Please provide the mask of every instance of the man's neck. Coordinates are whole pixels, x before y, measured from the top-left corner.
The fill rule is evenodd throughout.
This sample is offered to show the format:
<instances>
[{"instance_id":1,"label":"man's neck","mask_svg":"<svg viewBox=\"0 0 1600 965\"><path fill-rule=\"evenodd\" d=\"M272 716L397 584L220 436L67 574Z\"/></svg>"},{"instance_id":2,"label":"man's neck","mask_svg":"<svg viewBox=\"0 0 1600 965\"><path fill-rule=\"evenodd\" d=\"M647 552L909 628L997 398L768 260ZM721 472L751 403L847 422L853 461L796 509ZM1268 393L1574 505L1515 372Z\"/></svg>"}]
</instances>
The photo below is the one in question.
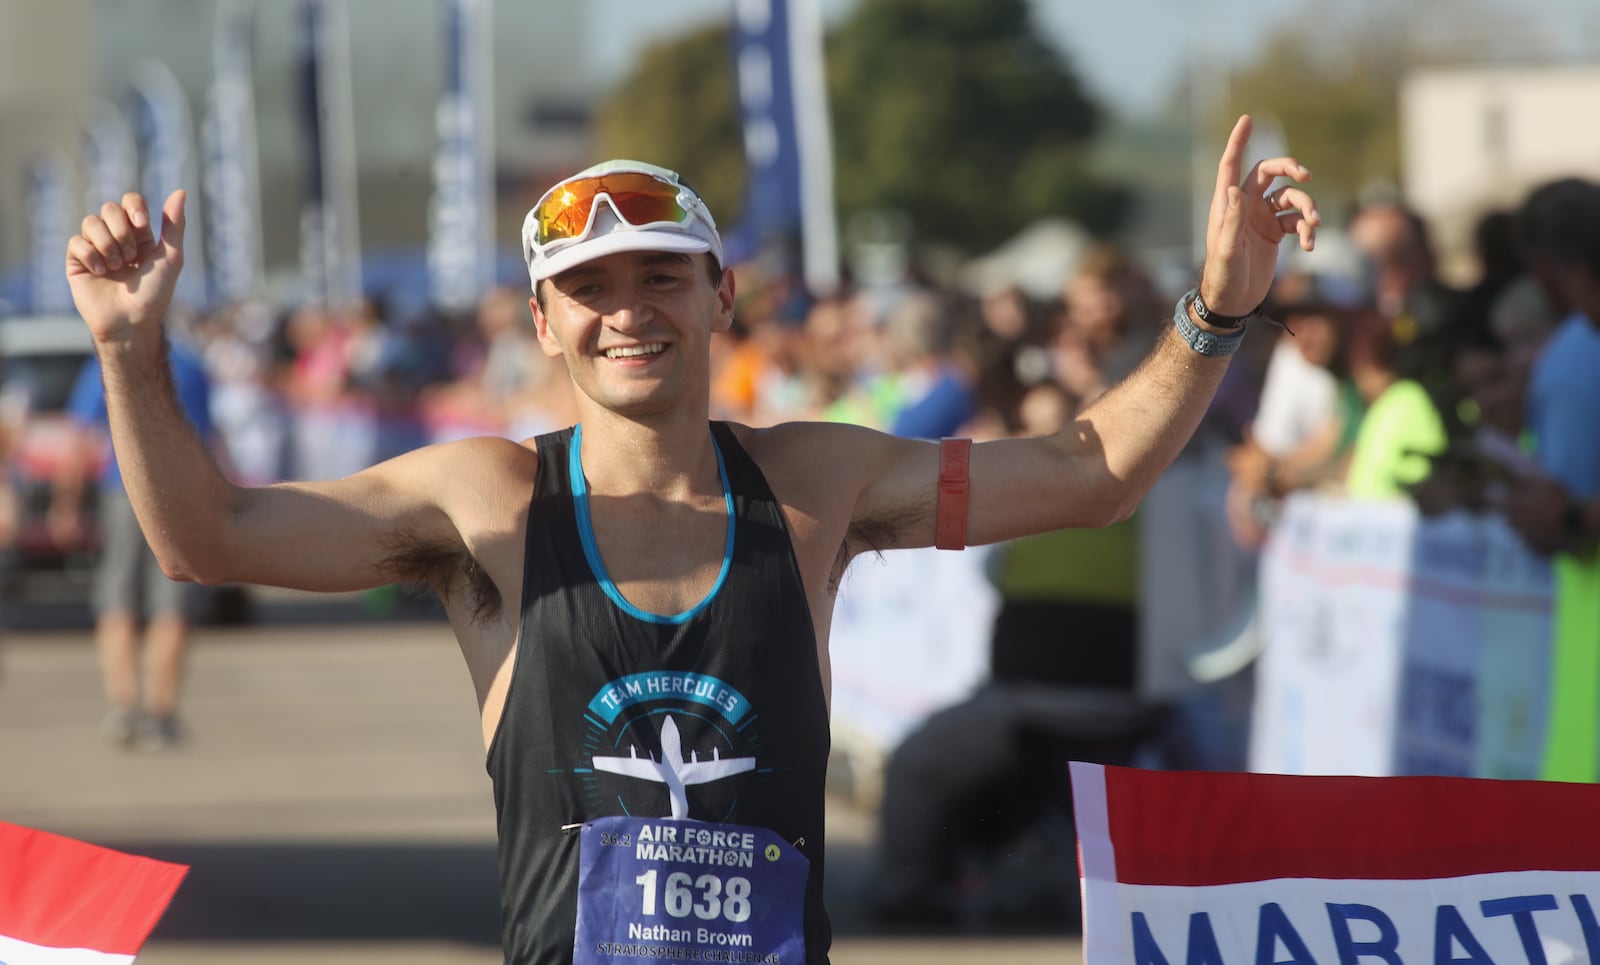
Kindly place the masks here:
<instances>
[{"instance_id":1,"label":"man's neck","mask_svg":"<svg viewBox=\"0 0 1600 965\"><path fill-rule=\"evenodd\" d=\"M674 415L648 419L631 419L594 406L583 407L581 459L591 491L608 496L650 492L667 499L721 492L721 482L707 416L702 410L697 419Z\"/></svg>"}]
</instances>

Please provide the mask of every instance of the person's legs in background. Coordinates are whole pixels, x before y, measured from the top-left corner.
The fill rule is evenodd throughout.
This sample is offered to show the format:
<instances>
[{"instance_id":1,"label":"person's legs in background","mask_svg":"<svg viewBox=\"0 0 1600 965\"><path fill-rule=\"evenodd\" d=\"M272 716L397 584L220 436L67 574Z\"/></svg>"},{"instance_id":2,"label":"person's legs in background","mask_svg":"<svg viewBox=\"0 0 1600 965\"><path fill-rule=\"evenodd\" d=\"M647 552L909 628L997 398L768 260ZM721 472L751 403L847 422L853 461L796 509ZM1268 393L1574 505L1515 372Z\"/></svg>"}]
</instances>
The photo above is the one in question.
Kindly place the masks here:
<instances>
[{"instance_id":1,"label":"person's legs in background","mask_svg":"<svg viewBox=\"0 0 1600 965\"><path fill-rule=\"evenodd\" d=\"M102 543L94 577L95 639L107 709L103 727L107 738L120 746L131 746L139 731L140 685L138 667L139 629L139 554L143 547L143 538L126 495L120 489L107 489L100 494Z\"/></svg>"},{"instance_id":2,"label":"person's legs in background","mask_svg":"<svg viewBox=\"0 0 1600 965\"><path fill-rule=\"evenodd\" d=\"M192 586L167 579L141 533L144 604L149 618L145 633L143 723L138 743L147 749L162 750L175 746L181 738L177 714L191 636L190 602Z\"/></svg>"},{"instance_id":3,"label":"person's legs in background","mask_svg":"<svg viewBox=\"0 0 1600 965\"><path fill-rule=\"evenodd\" d=\"M954 886L957 858L963 847L992 834L990 809L1000 802L992 792L1019 771L1013 712L1003 694L985 687L966 701L935 714L898 746L887 763L879 838L879 877L873 899L873 914L885 923L954 923L958 911Z\"/></svg>"}]
</instances>

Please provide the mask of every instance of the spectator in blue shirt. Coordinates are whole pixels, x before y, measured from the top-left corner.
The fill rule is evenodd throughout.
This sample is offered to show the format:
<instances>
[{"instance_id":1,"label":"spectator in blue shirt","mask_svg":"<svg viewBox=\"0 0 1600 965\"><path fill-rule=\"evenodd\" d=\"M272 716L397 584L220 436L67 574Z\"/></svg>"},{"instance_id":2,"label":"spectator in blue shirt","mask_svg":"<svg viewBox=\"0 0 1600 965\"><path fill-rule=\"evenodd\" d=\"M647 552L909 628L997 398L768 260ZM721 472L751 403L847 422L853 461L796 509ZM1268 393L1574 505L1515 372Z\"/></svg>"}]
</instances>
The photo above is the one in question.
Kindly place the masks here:
<instances>
[{"instance_id":1,"label":"spectator in blue shirt","mask_svg":"<svg viewBox=\"0 0 1600 965\"><path fill-rule=\"evenodd\" d=\"M93 601L96 614L96 640L108 709L104 724L105 734L115 745L159 750L176 746L180 736L177 709L191 632L191 586L167 579L146 540L122 484L121 474L111 447L101 369L97 356L84 365L67 410L80 429L80 437L58 475L51 510L52 524L63 537L82 531L83 489L96 466L100 467L98 500L101 543L94 580ZM208 442L213 435L209 380L197 353L174 341L168 350L178 401L193 429ZM144 675L141 687L141 624Z\"/></svg>"},{"instance_id":2,"label":"spectator in blue shirt","mask_svg":"<svg viewBox=\"0 0 1600 965\"><path fill-rule=\"evenodd\" d=\"M1545 344L1532 371L1525 402L1525 427L1532 439L1535 459L1545 478L1524 481L1515 490L1508 511L1509 520L1533 549L1544 554L1589 550L1600 530L1600 471L1600 382L1594 375L1600 368L1600 184L1574 179L1554 183L1535 192L1524 206L1523 217L1532 274L1544 285L1551 302L1569 312Z\"/></svg>"}]
</instances>

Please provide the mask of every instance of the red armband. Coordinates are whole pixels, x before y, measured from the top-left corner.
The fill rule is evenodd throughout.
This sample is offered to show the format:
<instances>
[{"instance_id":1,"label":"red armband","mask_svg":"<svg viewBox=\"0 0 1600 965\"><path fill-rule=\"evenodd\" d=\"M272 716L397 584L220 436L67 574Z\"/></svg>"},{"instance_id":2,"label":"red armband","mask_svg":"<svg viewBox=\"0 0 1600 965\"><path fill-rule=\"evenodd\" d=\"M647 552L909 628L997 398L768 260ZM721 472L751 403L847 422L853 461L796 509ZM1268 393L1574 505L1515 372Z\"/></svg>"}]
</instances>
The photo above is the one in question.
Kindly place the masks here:
<instances>
[{"instance_id":1,"label":"red armband","mask_svg":"<svg viewBox=\"0 0 1600 965\"><path fill-rule=\"evenodd\" d=\"M935 547L944 550L960 550L966 547L966 538L970 481L970 439L944 438L940 444L940 459L937 496Z\"/></svg>"}]
</instances>

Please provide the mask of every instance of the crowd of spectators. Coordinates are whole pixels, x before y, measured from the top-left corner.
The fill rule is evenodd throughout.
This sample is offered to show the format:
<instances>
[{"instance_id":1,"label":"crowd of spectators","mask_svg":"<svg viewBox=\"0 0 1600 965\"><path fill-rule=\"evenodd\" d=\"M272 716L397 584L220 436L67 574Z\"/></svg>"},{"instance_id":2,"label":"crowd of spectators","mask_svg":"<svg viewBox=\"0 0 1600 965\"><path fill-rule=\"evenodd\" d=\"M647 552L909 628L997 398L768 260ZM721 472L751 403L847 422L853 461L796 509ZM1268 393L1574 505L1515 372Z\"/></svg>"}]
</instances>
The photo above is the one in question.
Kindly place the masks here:
<instances>
[{"instance_id":1,"label":"crowd of spectators","mask_svg":"<svg viewBox=\"0 0 1600 965\"><path fill-rule=\"evenodd\" d=\"M1595 186L1570 179L1537 189L1519 211L1485 215L1477 229L1478 280L1469 288L1455 289L1440 281L1425 222L1396 201L1365 204L1311 256L1289 251L1266 311L1280 325L1257 332L1222 389L1202 431L1233 444L1227 514L1242 545L1259 545L1283 495L1301 488L1334 488L1362 498L1414 497L1426 510L1503 508L1507 475L1537 465L1527 434L1544 411L1525 412L1542 347L1553 334L1582 347L1586 330L1572 322L1582 312L1593 253L1583 212L1594 204ZM714 351L713 415L757 425L796 418L849 421L908 436L970 435L978 439L1052 430L1131 370L1149 348L1176 292L1159 291L1135 256L1104 245L1085 253L1055 299L1040 301L1009 287L973 296L921 278L812 300L748 267L739 267L738 321ZM280 314L259 303L231 307L187 326L215 382L215 417L234 471L248 482L341 475L429 441L481 433L523 437L569 421L573 410L562 368L539 347L524 292L497 287L471 313L389 317L380 299L334 310L311 306ZM1549 399L1557 411L1573 405L1565 395Z\"/></svg>"}]
</instances>

